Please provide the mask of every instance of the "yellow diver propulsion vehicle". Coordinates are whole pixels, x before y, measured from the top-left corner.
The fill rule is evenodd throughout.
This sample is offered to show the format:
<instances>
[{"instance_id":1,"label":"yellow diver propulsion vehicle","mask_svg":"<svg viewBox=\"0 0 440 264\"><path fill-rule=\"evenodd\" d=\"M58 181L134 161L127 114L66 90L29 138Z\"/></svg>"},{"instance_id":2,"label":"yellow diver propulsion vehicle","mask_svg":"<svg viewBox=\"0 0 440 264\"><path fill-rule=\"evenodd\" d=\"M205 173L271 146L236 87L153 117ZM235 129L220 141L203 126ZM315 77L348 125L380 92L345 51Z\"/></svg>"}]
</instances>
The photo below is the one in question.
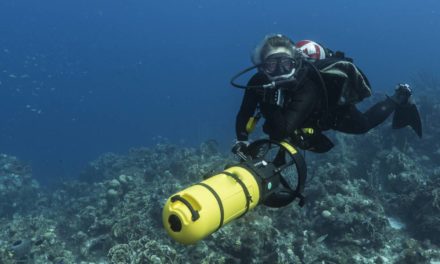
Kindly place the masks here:
<instances>
[{"instance_id":1,"label":"yellow diver propulsion vehicle","mask_svg":"<svg viewBox=\"0 0 440 264\"><path fill-rule=\"evenodd\" d=\"M286 142L277 142L267 139L263 139L253 142L244 150L239 148L232 151L240 157L240 162L234 165L228 166L223 171L207 177L202 181L191 186L171 196L167 201L164 207L162 216L163 224L168 234L175 240L183 244L193 244L219 229L224 225L244 215L250 210L261 204L271 207L280 207L288 205L298 197L300 206L304 205L304 198L302 194L306 179L306 166L302 156L295 147Z\"/></svg>"}]
</instances>

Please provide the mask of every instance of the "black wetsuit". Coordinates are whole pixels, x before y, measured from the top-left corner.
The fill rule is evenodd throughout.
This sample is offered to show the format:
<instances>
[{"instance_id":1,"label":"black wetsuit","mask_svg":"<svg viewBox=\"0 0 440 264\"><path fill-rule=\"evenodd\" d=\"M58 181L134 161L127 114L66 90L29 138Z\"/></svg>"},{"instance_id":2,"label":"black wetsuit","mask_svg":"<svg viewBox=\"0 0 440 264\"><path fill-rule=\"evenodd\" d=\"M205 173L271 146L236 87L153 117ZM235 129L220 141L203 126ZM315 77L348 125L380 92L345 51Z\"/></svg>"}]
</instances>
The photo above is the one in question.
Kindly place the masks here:
<instances>
[{"instance_id":1,"label":"black wetsuit","mask_svg":"<svg viewBox=\"0 0 440 264\"><path fill-rule=\"evenodd\" d=\"M338 79L324 80L325 86L314 68L309 64L305 64L304 69L300 72L299 83L292 83L285 87L284 105L278 107L273 101L274 91L266 91L263 89L246 89L244 96L236 121L236 135L238 140L247 140L246 124L251 116L256 112L258 106L262 115L266 119L262 129L271 139L278 140L282 140L291 137L298 128L310 127L314 128L317 132L333 129L344 132L357 134L364 133L383 122L395 109L396 104L389 98L376 104L364 113L360 112L354 104L350 104L342 105L338 104L341 86ZM270 83L265 75L261 73L257 73L249 81L248 86L260 85Z\"/></svg>"}]
</instances>

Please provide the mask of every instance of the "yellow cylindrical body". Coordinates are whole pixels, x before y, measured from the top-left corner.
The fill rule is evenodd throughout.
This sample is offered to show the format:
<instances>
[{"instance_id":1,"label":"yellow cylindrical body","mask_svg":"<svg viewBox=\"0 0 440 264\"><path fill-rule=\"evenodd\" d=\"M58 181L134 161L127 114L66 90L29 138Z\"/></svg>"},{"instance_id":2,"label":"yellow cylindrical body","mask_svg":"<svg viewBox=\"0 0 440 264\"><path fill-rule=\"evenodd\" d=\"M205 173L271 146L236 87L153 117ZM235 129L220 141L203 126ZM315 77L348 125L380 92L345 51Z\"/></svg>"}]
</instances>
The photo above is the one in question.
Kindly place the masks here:
<instances>
[{"instance_id":1,"label":"yellow cylindrical body","mask_svg":"<svg viewBox=\"0 0 440 264\"><path fill-rule=\"evenodd\" d=\"M252 173L248 170L239 166L234 166L195 185L189 187L175 194L168 199L163 210L163 224L169 235L178 242L185 244L192 244L202 239L217 230L222 225L226 224L242 215L246 211L248 198L242 185L237 182L230 174L236 175L241 181L248 192L250 197L249 206L249 210L253 209L258 203L260 198L260 192L258 183ZM193 214L187 204L179 200L172 201L171 197L179 196L187 202L199 215L198 219L193 220ZM223 223L221 223L221 208L223 208Z\"/></svg>"}]
</instances>

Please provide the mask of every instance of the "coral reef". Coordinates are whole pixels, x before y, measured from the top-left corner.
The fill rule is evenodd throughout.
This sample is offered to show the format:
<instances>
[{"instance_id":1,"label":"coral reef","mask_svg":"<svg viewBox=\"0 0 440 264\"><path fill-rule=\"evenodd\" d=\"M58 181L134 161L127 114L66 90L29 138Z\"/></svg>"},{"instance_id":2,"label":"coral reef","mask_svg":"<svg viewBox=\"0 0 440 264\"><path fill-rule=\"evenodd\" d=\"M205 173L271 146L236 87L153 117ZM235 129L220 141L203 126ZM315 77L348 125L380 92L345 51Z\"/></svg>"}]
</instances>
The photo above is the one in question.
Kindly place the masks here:
<instances>
[{"instance_id":1,"label":"coral reef","mask_svg":"<svg viewBox=\"0 0 440 264\"><path fill-rule=\"evenodd\" d=\"M433 111L428 114L437 119L426 127L424 140L417 140L409 129L390 132L389 126L385 125L361 136L330 134L337 146L327 154L307 155L309 178L306 190L307 204L301 208L295 203L280 209L273 209L260 206L237 220L227 225L195 245L183 246L170 239L163 228L161 220L162 208L168 196L237 160L231 155L218 152L215 141L206 141L196 148L180 147L165 141L149 148L132 148L124 155L108 153L91 162L76 181L66 182L53 190L42 189L33 179L30 168L15 157L0 154L0 263L116 263L346 263L437 263L440 259L440 143L436 136L440 132L439 111Z\"/></svg>"},{"instance_id":2,"label":"coral reef","mask_svg":"<svg viewBox=\"0 0 440 264\"><path fill-rule=\"evenodd\" d=\"M4 154L0 154L0 210L2 217L9 217L18 212L24 213L29 210L34 208L35 202L39 199L40 191L38 183L32 179L32 175L31 168L26 164L20 161L15 157L9 156Z\"/></svg>"}]
</instances>

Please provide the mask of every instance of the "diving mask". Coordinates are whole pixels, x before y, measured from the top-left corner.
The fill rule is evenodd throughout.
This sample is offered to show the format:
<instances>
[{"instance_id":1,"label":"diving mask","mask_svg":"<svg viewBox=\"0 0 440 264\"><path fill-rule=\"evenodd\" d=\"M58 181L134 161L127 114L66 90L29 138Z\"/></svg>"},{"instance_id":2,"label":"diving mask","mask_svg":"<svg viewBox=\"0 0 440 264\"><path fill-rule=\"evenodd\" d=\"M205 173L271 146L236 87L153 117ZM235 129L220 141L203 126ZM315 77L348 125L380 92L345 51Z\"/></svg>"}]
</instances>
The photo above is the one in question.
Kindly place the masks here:
<instances>
[{"instance_id":1,"label":"diving mask","mask_svg":"<svg viewBox=\"0 0 440 264\"><path fill-rule=\"evenodd\" d=\"M276 53L267 57L264 61L260 67L260 70L268 76L272 80L278 80L287 79L293 76L296 70L296 62L290 54L284 53Z\"/></svg>"}]
</instances>

